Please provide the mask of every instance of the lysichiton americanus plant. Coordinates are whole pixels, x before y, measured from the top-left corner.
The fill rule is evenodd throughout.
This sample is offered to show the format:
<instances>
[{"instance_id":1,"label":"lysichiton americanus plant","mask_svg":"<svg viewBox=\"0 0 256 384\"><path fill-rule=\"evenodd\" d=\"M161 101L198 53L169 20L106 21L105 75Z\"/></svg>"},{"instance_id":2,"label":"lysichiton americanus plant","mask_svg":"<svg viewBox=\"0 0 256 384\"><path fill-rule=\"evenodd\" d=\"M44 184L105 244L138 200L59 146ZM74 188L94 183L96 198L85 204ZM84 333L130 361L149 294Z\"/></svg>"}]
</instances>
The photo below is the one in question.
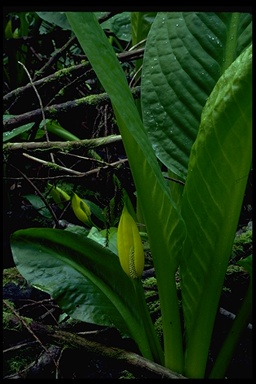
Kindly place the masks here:
<instances>
[{"instance_id":1,"label":"lysichiton americanus plant","mask_svg":"<svg viewBox=\"0 0 256 384\"><path fill-rule=\"evenodd\" d=\"M153 260L160 302L163 333L163 344L159 340L148 311L140 278L143 267L142 249L136 225L125 206L117 230L117 246L107 247L90 238L58 229L28 229L15 232L11 240L13 256L18 269L30 283L50 293L57 300L61 296L61 307L73 318L98 324L114 326L135 340L143 356L189 378L223 377L241 332L251 311L251 286L234 324L235 328L228 336L210 373L206 373L209 349L220 296L238 222L252 159L252 15L245 13L158 12L147 36L141 80L141 115L135 104L124 73L111 46L94 14L89 12L67 12L67 18L98 78L110 98L134 180L136 191L139 222L145 225ZM181 304L178 299L175 277L178 270L181 278ZM161 162L168 170L169 186L161 171ZM65 269L65 277L55 273L61 267ZM72 303L69 294L72 290Z\"/></svg>"}]
</instances>

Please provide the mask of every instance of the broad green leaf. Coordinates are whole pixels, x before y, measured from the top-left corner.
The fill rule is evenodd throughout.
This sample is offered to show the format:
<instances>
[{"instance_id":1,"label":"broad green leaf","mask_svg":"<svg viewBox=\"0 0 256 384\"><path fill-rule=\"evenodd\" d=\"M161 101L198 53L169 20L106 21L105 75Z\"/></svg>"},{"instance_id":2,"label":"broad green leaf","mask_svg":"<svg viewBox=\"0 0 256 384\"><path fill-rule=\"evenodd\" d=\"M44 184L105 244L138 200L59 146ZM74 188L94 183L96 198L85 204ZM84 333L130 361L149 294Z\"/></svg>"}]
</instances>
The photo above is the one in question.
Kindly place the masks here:
<instances>
[{"instance_id":1,"label":"broad green leaf","mask_svg":"<svg viewBox=\"0 0 256 384\"><path fill-rule=\"evenodd\" d=\"M63 29L64 30L69 30L71 29L65 13L66 12L52 12L46 11L48 12L36 12L39 17L44 20L52 24L54 24Z\"/></svg>"},{"instance_id":2,"label":"broad green leaf","mask_svg":"<svg viewBox=\"0 0 256 384\"><path fill-rule=\"evenodd\" d=\"M117 240L116 241L117 236L117 228L115 227L111 227L106 230L107 229L101 230L96 229L98 228L92 227L88 235L88 238L90 238L97 242L103 246L105 246L110 249L113 253L117 255L117 244L116 246Z\"/></svg>"},{"instance_id":3,"label":"broad green leaf","mask_svg":"<svg viewBox=\"0 0 256 384\"><path fill-rule=\"evenodd\" d=\"M191 148L196 138L200 122L202 110L210 94L219 78L229 66L251 42L252 36L252 14L246 13L178 12L158 12L148 36L144 56L141 89L142 116L145 128L148 133L157 157L173 172L185 181Z\"/></svg>"},{"instance_id":4,"label":"broad green leaf","mask_svg":"<svg viewBox=\"0 0 256 384\"><path fill-rule=\"evenodd\" d=\"M122 270L118 257L108 249L92 240L71 232L55 229L32 228L16 231L11 237L11 247L14 260L18 270L30 284L48 293L56 300L63 311L75 319L91 323L119 328L120 332L133 338L138 344L145 357L149 357L148 343L143 326L143 321L140 315L139 302L135 293L133 283Z\"/></svg>"},{"instance_id":5,"label":"broad green leaf","mask_svg":"<svg viewBox=\"0 0 256 384\"><path fill-rule=\"evenodd\" d=\"M3 141L4 143L7 142L15 137L19 136L20 135L25 132L29 131L33 127L34 123L29 123L24 125L23 125L10 131L4 132L3 133Z\"/></svg>"},{"instance_id":6,"label":"broad green leaf","mask_svg":"<svg viewBox=\"0 0 256 384\"><path fill-rule=\"evenodd\" d=\"M123 71L111 46L93 14L88 12L77 13L67 12L67 16L71 26L101 83L111 100L124 145L135 184L138 198L140 199L143 217L149 236L156 274L162 277L158 280L160 296L162 303L162 316L165 332L172 335L166 339L174 338L166 347L171 352L166 355L172 355L173 359L179 362L183 359L178 357L182 353L182 346L181 333L179 329L179 317L175 281L170 281L174 275L178 265L185 229L182 219L171 197L165 182L150 142L146 134ZM177 372L180 368L179 364L171 368ZM176 352L171 347L172 343L176 345ZM173 304L171 309L170 300Z\"/></svg>"},{"instance_id":7,"label":"broad green leaf","mask_svg":"<svg viewBox=\"0 0 256 384\"><path fill-rule=\"evenodd\" d=\"M87 237L89 233L89 229L84 227L85 226L81 226L72 224L68 223L70 224L63 230L65 231L69 231L74 233L78 235L82 235L83 237Z\"/></svg>"},{"instance_id":8,"label":"broad green leaf","mask_svg":"<svg viewBox=\"0 0 256 384\"><path fill-rule=\"evenodd\" d=\"M109 30L115 34L119 39L128 42L131 40L131 21L130 23L131 12L122 12L113 16L109 19L101 24L102 28L105 29ZM97 17L97 12L96 15Z\"/></svg>"},{"instance_id":9,"label":"broad green leaf","mask_svg":"<svg viewBox=\"0 0 256 384\"><path fill-rule=\"evenodd\" d=\"M55 186L49 183L47 183L47 187L49 191L49 193L53 199L57 206L64 210L65 207L65 203L70 200L70 197L64 190L57 186Z\"/></svg>"},{"instance_id":10,"label":"broad green leaf","mask_svg":"<svg viewBox=\"0 0 256 384\"><path fill-rule=\"evenodd\" d=\"M70 141L79 141L80 139L67 130L62 127L57 121L52 120L48 120L46 125L47 129L47 131L65 140Z\"/></svg>"},{"instance_id":11,"label":"broad green leaf","mask_svg":"<svg viewBox=\"0 0 256 384\"><path fill-rule=\"evenodd\" d=\"M207 101L206 105L203 110L201 123L197 138L192 148L182 203L182 214L188 229L188 234L184 248L184 259L181 267L182 289L182 303L185 320L187 349L185 373L188 377L203 377L202 366L202 359L206 359L213 325L220 295L236 231L252 159L252 46L250 46L231 64L218 81ZM204 339L204 348L199 342Z\"/></svg>"},{"instance_id":12,"label":"broad green leaf","mask_svg":"<svg viewBox=\"0 0 256 384\"><path fill-rule=\"evenodd\" d=\"M29 201L32 206L38 213L47 218L52 219L52 215L48 208L46 206L43 200L38 196L32 194L28 194L23 196Z\"/></svg>"},{"instance_id":13,"label":"broad green leaf","mask_svg":"<svg viewBox=\"0 0 256 384\"><path fill-rule=\"evenodd\" d=\"M83 199L83 200L89 207L93 215L99 219L100 221L105 222L105 217L103 213L101 208L96 204L90 200L86 199Z\"/></svg>"}]
</instances>

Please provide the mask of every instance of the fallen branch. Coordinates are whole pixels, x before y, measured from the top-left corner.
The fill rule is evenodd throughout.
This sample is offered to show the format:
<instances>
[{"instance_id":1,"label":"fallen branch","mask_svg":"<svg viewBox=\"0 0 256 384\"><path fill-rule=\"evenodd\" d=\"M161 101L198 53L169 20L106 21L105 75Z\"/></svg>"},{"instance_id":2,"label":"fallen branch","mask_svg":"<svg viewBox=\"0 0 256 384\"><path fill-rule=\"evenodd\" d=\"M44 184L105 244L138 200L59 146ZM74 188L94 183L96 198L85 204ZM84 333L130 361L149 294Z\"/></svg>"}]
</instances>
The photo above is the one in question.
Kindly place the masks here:
<instances>
[{"instance_id":1,"label":"fallen branch","mask_svg":"<svg viewBox=\"0 0 256 384\"><path fill-rule=\"evenodd\" d=\"M147 359L133 352L128 351L115 347L110 347L95 341L89 340L76 334L66 331L60 330L58 327L41 324L33 320L29 325L30 331L36 338L36 340L42 340L46 343L73 348L83 349L91 353L122 362L129 369L139 369L141 374L145 376L164 379L185 379L187 378ZM9 321L13 325L18 322L20 327L21 316L17 317L13 316ZM26 325L26 330L28 326Z\"/></svg>"},{"instance_id":2,"label":"fallen branch","mask_svg":"<svg viewBox=\"0 0 256 384\"><path fill-rule=\"evenodd\" d=\"M149 376L153 374L157 375L161 378L170 379L184 379L187 378L170 370L133 352L131 352L115 347L109 347L94 341L88 340L79 336L75 334L64 331L56 330L50 336L52 340L59 345L67 344L76 348L83 348L89 351L100 355L106 357L121 361L129 367L134 367L140 369L142 374Z\"/></svg>"},{"instance_id":3,"label":"fallen branch","mask_svg":"<svg viewBox=\"0 0 256 384\"><path fill-rule=\"evenodd\" d=\"M10 142L3 145L3 150L5 153L17 150L59 150L63 151L68 150L72 150L80 148L85 148L90 149L114 143L122 140L121 135L110 135L105 137L92 139L85 139L77 141L69 141L61 142L63 141L41 142L28 142L14 143Z\"/></svg>"},{"instance_id":4,"label":"fallen branch","mask_svg":"<svg viewBox=\"0 0 256 384\"><path fill-rule=\"evenodd\" d=\"M45 118L56 119L58 115L63 112L80 107L83 105L99 105L103 102L109 101L109 97L106 93L102 93L102 94L86 96L75 100L69 101L62 103L49 106L44 108ZM40 121L41 115L41 108L34 110L16 116L8 119L3 122L4 130L5 131L24 125L30 122L36 121Z\"/></svg>"},{"instance_id":5,"label":"fallen branch","mask_svg":"<svg viewBox=\"0 0 256 384\"><path fill-rule=\"evenodd\" d=\"M95 105L99 106L103 103L110 101L109 97L107 93L100 93L102 94L91 95L74 100L52 105L44 108L45 118L56 119L60 113L66 112L72 109L78 108L82 106L90 106ZM9 130L26 124L30 122L40 121L41 116L42 112L40 108L35 110L18 115L10 118L3 121L3 127L5 132ZM140 89L140 87L136 87L132 89L132 93L134 97L138 97Z\"/></svg>"},{"instance_id":6,"label":"fallen branch","mask_svg":"<svg viewBox=\"0 0 256 384\"><path fill-rule=\"evenodd\" d=\"M90 63L85 59L87 59L85 55L81 55L80 60L86 60L80 64L74 65L70 67L61 69L52 74L38 80L34 80L34 84L37 88L51 84L53 82L59 82L63 78L69 78L69 82L81 75L86 73L91 67ZM3 96L4 109L7 108L7 103L11 104L15 99L25 95L25 91L30 91L32 87L30 83L29 83L24 86L16 88ZM140 49L122 52L117 55L118 58L121 62L135 60L143 57L144 52L144 48L140 48Z\"/></svg>"}]
</instances>

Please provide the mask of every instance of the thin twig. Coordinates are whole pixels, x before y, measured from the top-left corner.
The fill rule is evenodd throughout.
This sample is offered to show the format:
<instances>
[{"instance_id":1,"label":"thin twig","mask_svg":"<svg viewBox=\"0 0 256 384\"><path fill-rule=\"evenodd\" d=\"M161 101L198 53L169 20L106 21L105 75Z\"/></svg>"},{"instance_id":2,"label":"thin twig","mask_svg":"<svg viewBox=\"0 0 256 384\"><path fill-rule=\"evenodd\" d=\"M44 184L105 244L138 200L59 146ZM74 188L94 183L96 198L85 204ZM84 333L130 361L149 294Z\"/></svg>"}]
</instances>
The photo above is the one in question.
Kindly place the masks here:
<instances>
[{"instance_id":1,"label":"thin twig","mask_svg":"<svg viewBox=\"0 0 256 384\"><path fill-rule=\"evenodd\" d=\"M38 194L42 200L45 204L47 208L50 212L55 222L55 225L58 225L58 218L57 218L55 213L52 208L49 204L48 202L40 191L28 177L19 169L13 165L10 165L15 169L22 175L24 179L28 181L28 182Z\"/></svg>"},{"instance_id":2,"label":"thin twig","mask_svg":"<svg viewBox=\"0 0 256 384\"><path fill-rule=\"evenodd\" d=\"M3 353L13 352L14 351L22 348L26 348L38 342L36 341L30 341L32 342L28 342L13 346L9 348L3 350Z\"/></svg>"},{"instance_id":3,"label":"thin twig","mask_svg":"<svg viewBox=\"0 0 256 384\"><path fill-rule=\"evenodd\" d=\"M114 167L128 161L127 159L123 159L109 164L106 166L96 168L86 172L80 172L55 164L46 161L27 154L25 153L22 155L32 160L44 165L55 169L58 170L66 171L66 172L79 176L86 176L90 175L94 173L98 173L100 170L105 169L110 167Z\"/></svg>"},{"instance_id":4,"label":"thin twig","mask_svg":"<svg viewBox=\"0 0 256 384\"><path fill-rule=\"evenodd\" d=\"M80 64L76 65L66 68L61 69L57 71L56 72L36 81L34 81L34 85L37 87L41 87L45 85L49 85L53 82L60 82L61 79L64 78L68 77L69 79L76 78L87 71L90 67L90 63L88 62L83 62ZM11 91L5 95L3 97L3 101L6 105L7 102L11 102L14 98L17 98L27 91L29 91L31 87L31 86L30 82L24 86L20 87L19 87ZM9 105L8 110L11 109Z\"/></svg>"},{"instance_id":5,"label":"thin twig","mask_svg":"<svg viewBox=\"0 0 256 384\"><path fill-rule=\"evenodd\" d=\"M48 167L54 168L56 170L62 170L72 174L79 175L79 176L84 173L82 173L59 165L55 164L57 163L52 163L38 158L27 154L25 153L23 153L23 156L27 157L29 159L39 163Z\"/></svg>"},{"instance_id":6,"label":"thin twig","mask_svg":"<svg viewBox=\"0 0 256 384\"><path fill-rule=\"evenodd\" d=\"M16 317L23 325L28 331L35 339L41 346L44 350L50 357L54 363L55 366L58 370L58 366L54 358L50 353L47 348L43 345L41 341L34 332L28 325L22 316L20 316L18 312L9 304L7 300L3 300L3 303L7 306L9 310L11 310Z\"/></svg>"},{"instance_id":7,"label":"thin twig","mask_svg":"<svg viewBox=\"0 0 256 384\"><path fill-rule=\"evenodd\" d=\"M33 81L27 69L24 64L19 61L17 62L21 65L22 65L29 78L31 84L36 94L39 101L41 112L42 113L43 125L46 138L46 140L49 144L49 138L47 129L46 124L46 120L43 106L41 98L35 86L34 85ZM54 159L54 157L52 153L50 153L50 156L53 163L55 162Z\"/></svg>"},{"instance_id":8,"label":"thin twig","mask_svg":"<svg viewBox=\"0 0 256 384\"><path fill-rule=\"evenodd\" d=\"M68 49L75 40L76 38L76 36L72 36L60 49L58 49L45 65L36 73L33 79L33 81L34 81L45 72L49 69L48 68L52 66L54 62L56 62L63 52Z\"/></svg>"}]
</instances>

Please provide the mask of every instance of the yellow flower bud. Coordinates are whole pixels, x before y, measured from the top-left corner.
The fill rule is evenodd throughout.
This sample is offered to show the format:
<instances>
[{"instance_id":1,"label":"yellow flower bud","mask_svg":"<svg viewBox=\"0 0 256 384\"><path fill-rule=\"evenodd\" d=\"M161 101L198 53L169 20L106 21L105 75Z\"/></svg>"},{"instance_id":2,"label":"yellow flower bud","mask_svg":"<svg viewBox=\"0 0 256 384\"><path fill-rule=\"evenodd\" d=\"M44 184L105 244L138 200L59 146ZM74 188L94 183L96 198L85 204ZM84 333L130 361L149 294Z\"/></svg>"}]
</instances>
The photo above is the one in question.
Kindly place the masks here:
<instances>
[{"instance_id":1,"label":"yellow flower bud","mask_svg":"<svg viewBox=\"0 0 256 384\"><path fill-rule=\"evenodd\" d=\"M61 188L57 187L54 186L49 183L48 182L48 186L50 189L50 193L56 204L57 204L61 207L59 208L64 208L63 204L62 203L70 200L70 196L64 191Z\"/></svg>"},{"instance_id":2,"label":"yellow flower bud","mask_svg":"<svg viewBox=\"0 0 256 384\"><path fill-rule=\"evenodd\" d=\"M88 226L92 227L94 225L93 224L91 220L91 212L89 207L77 194L73 193L72 196L71 201L71 205L74 212L77 218L82 222Z\"/></svg>"},{"instance_id":3,"label":"yellow flower bud","mask_svg":"<svg viewBox=\"0 0 256 384\"><path fill-rule=\"evenodd\" d=\"M126 206L124 206L120 219L117 232L117 246L119 259L122 267L125 273L130 277L134 279L136 278L140 278L143 272L144 266L144 252L142 243L138 228L134 220L127 210Z\"/></svg>"}]
</instances>

